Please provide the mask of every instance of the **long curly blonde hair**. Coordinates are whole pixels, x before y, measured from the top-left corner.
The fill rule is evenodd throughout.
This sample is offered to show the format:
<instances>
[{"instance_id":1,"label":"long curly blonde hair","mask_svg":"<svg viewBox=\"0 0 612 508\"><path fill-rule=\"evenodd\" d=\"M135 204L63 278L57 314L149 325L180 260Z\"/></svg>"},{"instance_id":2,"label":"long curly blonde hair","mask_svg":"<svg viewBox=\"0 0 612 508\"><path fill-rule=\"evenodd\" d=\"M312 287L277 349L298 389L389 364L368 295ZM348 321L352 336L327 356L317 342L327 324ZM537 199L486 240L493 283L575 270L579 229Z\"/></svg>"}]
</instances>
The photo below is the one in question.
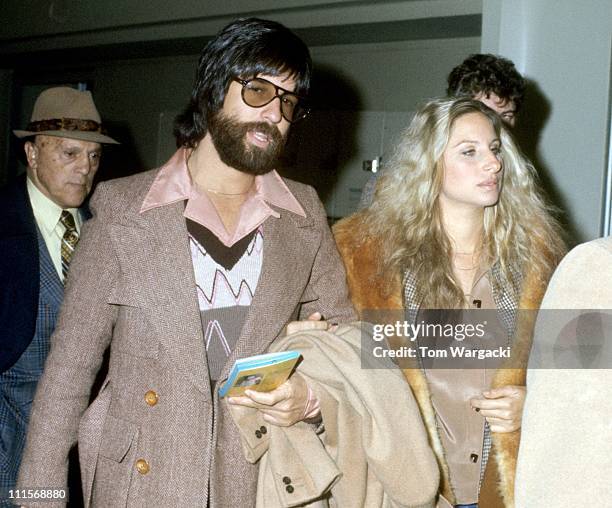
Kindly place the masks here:
<instances>
[{"instance_id":1,"label":"long curly blonde hair","mask_svg":"<svg viewBox=\"0 0 612 508\"><path fill-rule=\"evenodd\" d=\"M382 240L379 270L383 272L391 271L401 277L408 271L421 289L423 306L429 308L455 308L463 305L464 295L453 275L451 242L443 226L439 202L443 179L442 157L448 143L451 129L456 119L468 113L478 112L488 118L501 142L501 158L504 171L502 188L498 202L484 210L483 229L483 254L499 264L503 282L515 288L517 280L531 266L541 267L543 273L550 273L565 251L560 227L554 216L554 211L545 201L537 184L536 170L521 153L510 134L502 124L497 114L478 101L462 98L458 99L439 99L428 102L418 111L407 129L377 186L374 199L370 207L363 215L368 230ZM546 246L546 252L532 247L536 245Z\"/></svg>"}]
</instances>

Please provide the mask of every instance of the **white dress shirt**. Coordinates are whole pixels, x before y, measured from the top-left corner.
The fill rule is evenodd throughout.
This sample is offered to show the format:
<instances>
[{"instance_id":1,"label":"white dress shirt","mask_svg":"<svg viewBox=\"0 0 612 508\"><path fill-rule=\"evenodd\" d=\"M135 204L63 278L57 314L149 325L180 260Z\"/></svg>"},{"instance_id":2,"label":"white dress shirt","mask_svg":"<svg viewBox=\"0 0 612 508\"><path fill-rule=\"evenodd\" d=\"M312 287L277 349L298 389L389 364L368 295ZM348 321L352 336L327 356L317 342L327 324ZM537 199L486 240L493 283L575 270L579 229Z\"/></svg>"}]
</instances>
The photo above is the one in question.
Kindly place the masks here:
<instances>
[{"instance_id":1,"label":"white dress shirt","mask_svg":"<svg viewBox=\"0 0 612 508\"><path fill-rule=\"evenodd\" d=\"M54 266L61 280L63 280L61 257L61 244L65 229L60 220L61 212L64 210L39 190L29 177L27 179L27 189L30 201L38 228L42 235ZM81 230L82 220L79 211L75 207L67 209L73 215L77 232L79 235Z\"/></svg>"}]
</instances>

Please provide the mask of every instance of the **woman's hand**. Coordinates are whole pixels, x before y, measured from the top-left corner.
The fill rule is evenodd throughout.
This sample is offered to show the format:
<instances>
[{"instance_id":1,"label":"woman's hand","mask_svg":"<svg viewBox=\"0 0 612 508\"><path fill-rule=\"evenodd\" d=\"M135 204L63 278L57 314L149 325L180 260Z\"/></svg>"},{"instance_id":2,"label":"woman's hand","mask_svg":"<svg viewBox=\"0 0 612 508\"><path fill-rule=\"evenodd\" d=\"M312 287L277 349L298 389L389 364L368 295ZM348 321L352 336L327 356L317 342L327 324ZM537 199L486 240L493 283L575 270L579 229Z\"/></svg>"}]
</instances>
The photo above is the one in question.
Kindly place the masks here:
<instances>
[{"instance_id":1,"label":"woman's hand","mask_svg":"<svg viewBox=\"0 0 612 508\"><path fill-rule=\"evenodd\" d=\"M320 312L316 312L308 316L307 320L297 321L293 321L287 324L283 336L286 336L296 332L302 332L314 330L321 330L333 332L337 328L337 324L331 324L324 320Z\"/></svg>"},{"instance_id":2,"label":"woman's hand","mask_svg":"<svg viewBox=\"0 0 612 508\"><path fill-rule=\"evenodd\" d=\"M509 385L485 391L482 394L484 398L470 400L472 408L486 418L492 432L512 432L520 428L526 392L526 386Z\"/></svg>"}]
</instances>

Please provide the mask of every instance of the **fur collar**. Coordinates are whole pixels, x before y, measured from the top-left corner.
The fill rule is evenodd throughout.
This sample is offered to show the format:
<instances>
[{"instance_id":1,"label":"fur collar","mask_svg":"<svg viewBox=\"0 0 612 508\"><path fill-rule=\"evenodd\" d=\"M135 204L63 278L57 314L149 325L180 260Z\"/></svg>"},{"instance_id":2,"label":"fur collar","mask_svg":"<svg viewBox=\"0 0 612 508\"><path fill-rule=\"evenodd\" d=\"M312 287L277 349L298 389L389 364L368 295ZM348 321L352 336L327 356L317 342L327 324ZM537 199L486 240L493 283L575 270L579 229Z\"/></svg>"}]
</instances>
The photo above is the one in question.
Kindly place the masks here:
<instances>
[{"instance_id":1,"label":"fur collar","mask_svg":"<svg viewBox=\"0 0 612 508\"><path fill-rule=\"evenodd\" d=\"M351 216L337 223L333 229L337 244L345 265L351 299L360 317L364 309L402 309L402 282L399 277L379 272L378 266L380 239L370 236L362 225L366 211ZM442 443L437 430L435 413L430 400L430 391L424 375L415 363L411 365L402 365L404 375L413 391L429 434L430 444L436 455L441 470L440 493L454 505L454 499ZM506 508L514 507L514 482L520 435L520 430L510 433L492 433L493 455L498 471L497 490ZM492 388L508 385L525 385L526 372L525 368L530 350L535 313L522 313L518 317L513 348L513 363L495 372ZM531 266L524 278L519 303L519 309L538 309L551 274L549 269L539 266ZM533 245L534 249L549 253L546 245Z\"/></svg>"}]
</instances>

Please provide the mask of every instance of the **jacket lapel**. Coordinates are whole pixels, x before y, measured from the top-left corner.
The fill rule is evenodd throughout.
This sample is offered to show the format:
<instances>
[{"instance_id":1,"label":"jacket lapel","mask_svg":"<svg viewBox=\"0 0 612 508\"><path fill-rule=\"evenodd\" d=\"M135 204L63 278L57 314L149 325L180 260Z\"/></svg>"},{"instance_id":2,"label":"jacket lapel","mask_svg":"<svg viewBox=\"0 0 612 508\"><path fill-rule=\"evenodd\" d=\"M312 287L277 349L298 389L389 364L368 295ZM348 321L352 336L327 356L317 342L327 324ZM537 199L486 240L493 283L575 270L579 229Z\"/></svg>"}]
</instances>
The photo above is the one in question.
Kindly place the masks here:
<instances>
[{"instance_id":1,"label":"jacket lapel","mask_svg":"<svg viewBox=\"0 0 612 508\"><path fill-rule=\"evenodd\" d=\"M184 374L205 395L211 394L206 354L197 296L196 285L183 210L183 201L152 209L141 214L130 224L115 226L114 236L118 235L123 262L129 264L131 277L123 285L126 290L134 289L138 292L131 297L135 304L144 308L160 339L159 362ZM286 323L292 319L310 275L313 259L316 254L319 232L313 228L314 222L311 217L304 218L280 209L281 218L268 217L263 226L264 249L262 269L256 290L239 339L224 368L220 378L225 377L236 359L262 353L281 332Z\"/></svg>"},{"instance_id":2,"label":"jacket lapel","mask_svg":"<svg viewBox=\"0 0 612 508\"><path fill-rule=\"evenodd\" d=\"M118 227L123 230L120 241L125 263L129 263L132 280L128 279L124 285L127 292L136 287L137 294L133 296L136 305L143 307L152 324L160 341L159 345L158 360L167 367L181 372L205 395L210 396L210 384L194 275L185 220L183 216L183 201L147 211L137 216L134 224Z\"/></svg>"},{"instance_id":3,"label":"jacket lapel","mask_svg":"<svg viewBox=\"0 0 612 508\"><path fill-rule=\"evenodd\" d=\"M510 337L514 334L517 315L518 301L517 292L517 288L513 287L502 278L499 262L496 262L491 269L490 274L495 283L492 284L493 290L493 297L497 310L499 316ZM521 280L519 272L514 280Z\"/></svg>"},{"instance_id":4,"label":"jacket lapel","mask_svg":"<svg viewBox=\"0 0 612 508\"><path fill-rule=\"evenodd\" d=\"M422 298L422 294L420 294L414 273L406 271L404 275L402 293L403 291L403 305L405 312L405 319L410 323L415 323Z\"/></svg>"},{"instance_id":5,"label":"jacket lapel","mask_svg":"<svg viewBox=\"0 0 612 508\"><path fill-rule=\"evenodd\" d=\"M40 282L40 298L52 308L55 312L59 311L63 297L64 286L54 266L42 235L37 229L39 256Z\"/></svg>"},{"instance_id":6,"label":"jacket lapel","mask_svg":"<svg viewBox=\"0 0 612 508\"><path fill-rule=\"evenodd\" d=\"M239 339L222 372L220 379L227 376L231 367L236 359L262 353L280 333L288 321L295 317L294 312L307 285L319 241L317 237L320 233L313 228L314 224L312 217L303 218L285 210L278 210L281 215L279 219L271 217L264 222L263 229L264 248L262 269L256 290Z\"/></svg>"}]
</instances>

